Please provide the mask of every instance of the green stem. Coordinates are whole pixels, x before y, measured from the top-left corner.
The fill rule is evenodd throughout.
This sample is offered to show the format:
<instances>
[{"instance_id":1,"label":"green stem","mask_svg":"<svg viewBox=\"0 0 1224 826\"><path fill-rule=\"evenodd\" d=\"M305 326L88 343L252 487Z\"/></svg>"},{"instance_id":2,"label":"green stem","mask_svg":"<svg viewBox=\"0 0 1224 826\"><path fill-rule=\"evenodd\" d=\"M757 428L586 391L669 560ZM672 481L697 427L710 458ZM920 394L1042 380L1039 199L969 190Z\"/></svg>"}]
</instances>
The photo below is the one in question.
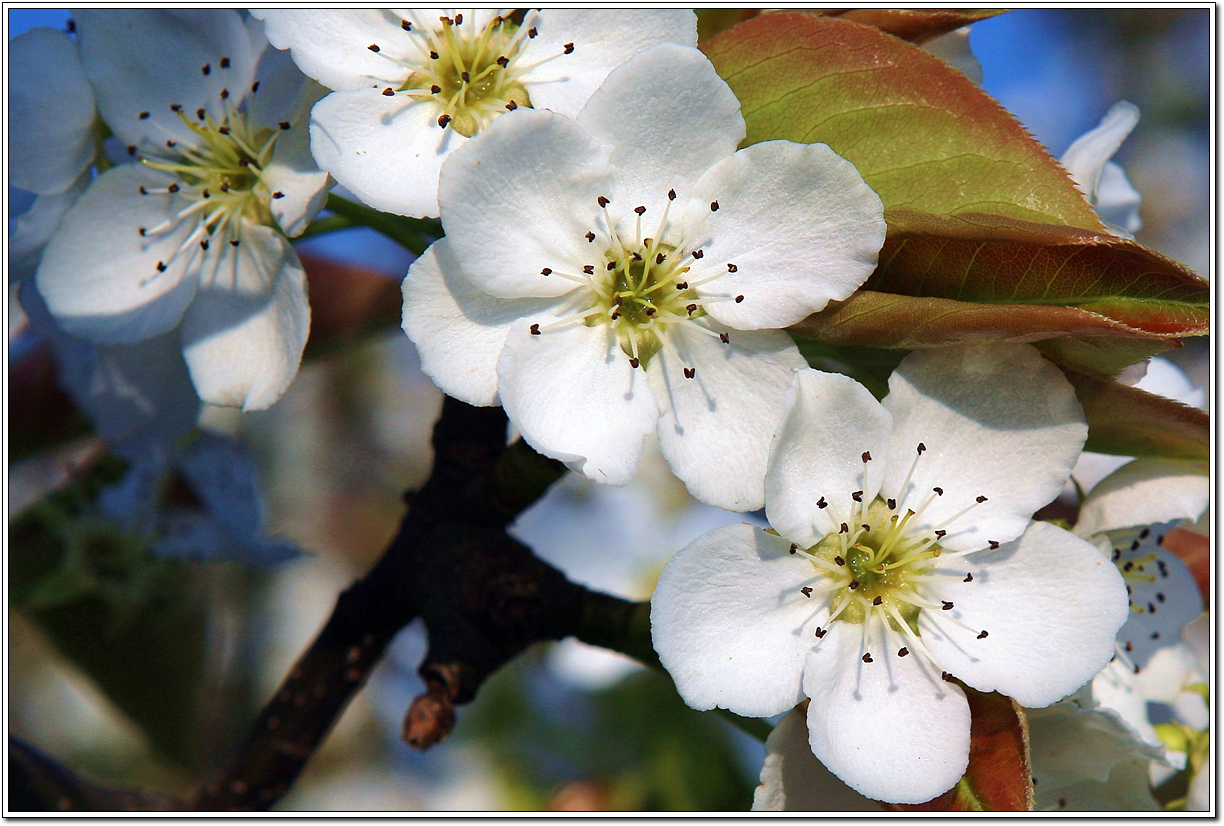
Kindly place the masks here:
<instances>
[{"instance_id":1,"label":"green stem","mask_svg":"<svg viewBox=\"0 0 1224 826\"><path fill-rule=\"evenodd\" d=\"M325 208L354 225L366 226L375 230L409 250L419 255L425 251L433 239L440 238L444 234L440 223L434 220L410 218L384 213L347 199L333 193L328 196Z\"/></svg>"},{"instance_id":2,"label":"green stem","mask_svg":"<svg viewBox=\"0 0 1224 826\"><path fill-rule=\"evenodd\" d=\"M342 216L333 214L321 219L312 222L303 233L293 240L298 240L335 231L353 227L354 225L350 220Z\"/></svg>"}]
</instances>

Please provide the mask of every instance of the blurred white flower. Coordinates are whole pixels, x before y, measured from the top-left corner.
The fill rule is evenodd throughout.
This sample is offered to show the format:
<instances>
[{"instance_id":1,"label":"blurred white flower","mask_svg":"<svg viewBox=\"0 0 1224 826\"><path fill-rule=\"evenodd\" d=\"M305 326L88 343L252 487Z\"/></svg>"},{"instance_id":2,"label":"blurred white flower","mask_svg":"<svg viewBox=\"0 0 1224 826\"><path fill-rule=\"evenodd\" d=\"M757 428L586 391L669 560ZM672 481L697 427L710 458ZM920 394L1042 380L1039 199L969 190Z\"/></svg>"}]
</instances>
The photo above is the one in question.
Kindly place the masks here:
<instances>
[{"instance_id":1,"label":"blurred white flower","mask_svg":"<svg viewBox=\"0 0 1224 826\"><path fill-rule=\"evenodd\" d=\"M1065 151L1060 161L1112 234L1132 239L1142 226L1139 211L1141 195L1130 183L1122 167L1110 160L1139 121L1139 108L1126 101L1119 101L1110 108L1098 126L1076 139Z\"/></svg>"},{"instance_id":2,"label":"blurred white flower","mask_svg":"<svg viewBox=\"0 0 1224 826\"><path fill-rule=\"evenodd\" d=\"M574 121L552 112L527 111L497 121L451 157L441 177L440 198L446 237L415 262L404 282L404 327L420 351L423 369L446 393L475 405L500 404L531 446L599 482L624 485L639 464L646 435L657 430L663 454L696 499L735 511L759 509L768 446L792 372L805 366L797 347L781 329L852 293L873 270L885 230L880 202L851 165L824 145L772 141L735 151L746 132L738 101L698 50L664 44L640 53L610 74Z\"/></svg>"},{"instance_id":3,"label":"blurred white flower","mask_svg":"<svg viewBox=\"0 0 1224 826\"><path fill-rule=\"evenodd\" d=\"M533 106L575 116L611 70L636 53L662 41L696 46L696 17L687 9L614 10L530 9L517 25L511 19L513 10L475 9L465 13L444 9L389 10L359 9L256 9L253 14L266 20L268 38L276 48L288 49L304 72L334 91L312 110L311 141L315 159L356 197L379 210L418 217L438 215L438 176L446 157L505 112Z\"/></svg>"},{"instance_id":4,"label":"blurred white flower","mask_svg":"<svg viewBox=\"0 0 1224 826\"><path fill-rule=\"evenodd\" d=\"M1030 521L1031 514L1057 494L1086 435L1082 409L1061 372L1028 346L1000 345L912 352L894 372L883 404L848 377L808 370L796 375L770 454L766 486L766 511L777 535L738 525L712 532L688 545L667 564L651 601L654 645L685 701L698 710L722 706L745 716L777 715L807 696L811 751L836 775L865 796L896 803L923 803L951 787L966 769L969 744L969 706L951 675L984 692L997 690L1028 706L1048 706L1091 679L1110 659L1116 632L1126 619L1126 595L1119 572L1090 544L1050 524Z\"/></svg>"},{"instance_id":5,"label":"blurred white flower","mask_svg":"<svg viewBox=\"0 0 1224 826\"><path fill-rule=\"evenodd\" d=\"M277 399L296 372L309 327L304 272L285 236L300 234L324 200L328 180L309 157L306 117L308 108L324 91L305 78L282 53L267 48L262 33L232 10L93 10L76 14L82 67L93 86L103 121L138 162L121 164L100 174L68 210L43 253L36 281L52 315L67 333L103 344L133 344L178 328L190 374L202 398L213 403L255 409L267 407Z\"/></svg>"}]
</instances>

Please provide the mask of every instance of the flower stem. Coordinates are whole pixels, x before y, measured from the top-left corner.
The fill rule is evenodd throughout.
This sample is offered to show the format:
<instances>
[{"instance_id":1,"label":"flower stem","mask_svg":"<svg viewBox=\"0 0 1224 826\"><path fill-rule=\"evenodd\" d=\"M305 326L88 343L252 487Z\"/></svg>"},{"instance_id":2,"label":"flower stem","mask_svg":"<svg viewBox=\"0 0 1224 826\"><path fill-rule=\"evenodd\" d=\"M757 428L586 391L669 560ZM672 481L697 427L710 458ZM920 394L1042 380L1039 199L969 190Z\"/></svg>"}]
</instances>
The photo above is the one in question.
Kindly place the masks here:
<instances>
[{"instance_id":1,"label":"flower stem","mask_svg":"<svg viewBox=\"0 0 1224 826\"><path fill-rule=\"evenodd\" d=\"M440 223L434 220L410 218L384 213L332 193L327 198L326 209L349 222L352 226L365 226L373 229L418 255L423 253L433 239L441 238L444 234Z\"/></svg>"}]
</instances>

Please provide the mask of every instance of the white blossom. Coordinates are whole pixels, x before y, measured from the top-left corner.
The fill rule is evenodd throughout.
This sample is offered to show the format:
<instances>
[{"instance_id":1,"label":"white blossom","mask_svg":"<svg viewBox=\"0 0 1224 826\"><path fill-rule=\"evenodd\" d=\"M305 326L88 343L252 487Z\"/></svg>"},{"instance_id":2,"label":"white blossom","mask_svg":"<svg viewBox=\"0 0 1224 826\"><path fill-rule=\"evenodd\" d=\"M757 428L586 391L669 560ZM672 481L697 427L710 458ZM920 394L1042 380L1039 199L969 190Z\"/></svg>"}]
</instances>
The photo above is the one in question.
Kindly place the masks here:
<instances>
[{"instance_id":1,"label":"white blossom","mask_svg":"<svg viewBox=\"0 0 1224 826\"><path fill-rule=\"evenodd\" d=\"M736 150L746 131L737 99L697 50L664 43L639 54L611 73L575 120L551 112L527 111L497 121L451 157L441 175L440 200L446 236L415 263L404 282L404 328L420 350L423 370L449 395L476 405L501 404L528 444L597 481L624 485L639 464L646 435L657 429L662 453L696 499L734 511L760 508L768 445L793 371L806 365L782 328L850 294L872 273L885 234L881 203L851 165L824 145L772 141Z\"/></svg>"},{"instance_id":2,"label":"white blossom","mask_svg":"<svg viewBox=\"0 0 1224 826\"><path fill-rule=\"evenodd\" d=\"M611 70L641 50L662 42L696 46L696 17L687 9L594 10L588 9L529 9L518 25L511 20L511 10L479 9L464 12L444 9L389 10L262 9L252 12L266 21L269 40L278 48L289 49L303 71L334 91L312 110L311 145L317 162L363 202L383 211L420 217L438 215L438 173L447 156L507 111L534 106L575 116Z\"/></svg>"},{"instance_id":3,"label":"white blossom","mask_svg":"<svg viewBox=\"0 0 1224 826\"><path fill-rule=\"evenodd\" d=\"M190 374L203 400L256 410L274 403L295 374L310 325L304 272L285 235L299 235L323 202L328 180L309 157L306 119L309 105L324 91L305 78L282 53L267 48L262 33L231 10L92 10L76 15L82 66L95 92L99 114L133 160L101 173L67 212L43 254L35 281L57 323L69 334L104 344L132 344L178 328Z\"/></svg>"},{"instance_id":4,"label":"white blossom","mask_svg":"<svg viewBox=\"0 0 1224 826\"><path fill-rule=\"evenodd\" d=\"M1111 160L1139 120L1139 108L1126 101L1119 101L1110 108L1098 126L1076 139L1065 151L1060 161L1112 233L1131 239L1143 226L1138 212L1142 196L1130 183L1122 167Z\"/></svg>"},{"instance_id":5,"label":"white blossom","mask_svg":"<svg viewBox=\"0 0 1224 826\"><path fill-rule=\"evenodd\" d=\"M1125 589L1117 569L1089 543L1030 515L1057 495L1087 435L1082 409L1061 372L1025 344L915 352L893 374L883 404L848 377L806 369L796 376L769 456L765 509L777 536L741 524L709 533L677 553L664 570L651 603L654 646L688 705L701 709L723 707L746 716L775 715L809 697L808 726L813 753L851 788L873 799L901 803L925 802L953 786L968 765L969 710L956 678L981 691L999 691L1030 707L1048 706L1082 685L1107 664L1127 612Z\"/></svg>"}]
</instances>

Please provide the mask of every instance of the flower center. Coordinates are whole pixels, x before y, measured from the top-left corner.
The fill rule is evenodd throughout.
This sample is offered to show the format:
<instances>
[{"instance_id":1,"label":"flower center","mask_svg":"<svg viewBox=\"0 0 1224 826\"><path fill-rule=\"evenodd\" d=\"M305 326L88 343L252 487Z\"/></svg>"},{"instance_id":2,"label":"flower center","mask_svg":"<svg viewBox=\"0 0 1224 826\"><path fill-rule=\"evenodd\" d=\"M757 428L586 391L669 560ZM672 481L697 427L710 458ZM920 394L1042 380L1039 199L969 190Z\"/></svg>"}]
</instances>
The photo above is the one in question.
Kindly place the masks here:
<instances>
[{"instance_id":1,"label":"flower center","mask_svg":"<svg viewBox=\"0 0 1224 826\"><path fill-rule=\"evenodd\" d=\"M522 26L500 16L495 16L479 28L472 19L466 22L463 15L443 16L434 24L412 17L401 20L401 25L417 53L404 60L387 55L378 44L369 44L368 49L409 70L410 74L399 88L388 86L382 92L388 96L403 94L418 102L433 102L438 110L437 124L470 138L504 111L531 106L529 94L521 81L523 74L544 62L573 53L575 45L566 43L561 53L527 65L522 59L526 42L538 36L530 11Z\"/></svg>"},{"instance_id":2,"label":"flower center","mask_svg":"<svg viewBox=\"0 0 1224 826\"><path fill-rule=\"evenodd\" d=\"M671 204L677 197L674 190L669 190L667 204L654 236L643 238L642 221L647 207L637 206L633 238L619 234L606 212L610 199L601 196L597 201L604 211L603 225L588 232L585 239L593 245L602 236L605 242L597 264L583 264L580 275L545 267L542 276L557 276L580 283L585 289L578 291L578 312L547 325L532 325L531 334L537 335L577 323L592 327L607 323L617 335L620 345L633 368L644 367L659 350L669 349L683 365L684 376L692 380L697 372L671 337L676 325L687 324L688 328L730 343L730 333L712 327L705 306L722 301L743 302L744 296L699 295L695 289L739 268L733 263L726 264L726 269L693 281L688 275L695 262L705 258L701 248L690 249L678 228L669 222Z\"/></svg>"}]
</instances>

